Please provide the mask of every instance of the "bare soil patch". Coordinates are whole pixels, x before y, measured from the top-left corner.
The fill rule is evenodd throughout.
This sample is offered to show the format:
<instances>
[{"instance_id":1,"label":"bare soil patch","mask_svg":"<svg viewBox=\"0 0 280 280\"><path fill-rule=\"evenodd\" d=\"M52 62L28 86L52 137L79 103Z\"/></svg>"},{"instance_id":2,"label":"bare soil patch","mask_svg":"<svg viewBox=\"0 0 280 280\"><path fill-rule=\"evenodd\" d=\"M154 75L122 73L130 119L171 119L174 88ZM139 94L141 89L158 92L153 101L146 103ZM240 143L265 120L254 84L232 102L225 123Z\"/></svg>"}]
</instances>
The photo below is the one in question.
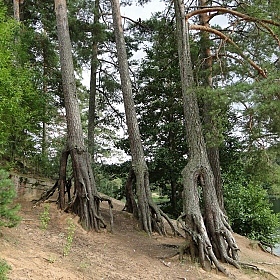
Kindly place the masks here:
<instances>
[{"instance_id":1,"label":"bare soil patch","mask_svg":"<svg viewBox=\"0 0 280 280\"><path fill-rule=\"evenodd\" d=\"M114 200L114 234L106 230L99 233L93 232L87 232L79 225L76 217L58 210L55 203L50 203L50 221L47 230L41 230L40 215L44 210L43 205L33 208L33 203L26 201L20 201L22 221L16 228L5 228L1 229L0 246L0 255L13 267L9 275L9 280L42 280L47 279L51 280L98 279L126 280L151 279L163 280L172 279L186 279L190 280L207 279L228 279L215 270L208 272L202 270L198 264L193 263L187 258L181 263L177 256L169 258L177 252L176 245L183 244L183 238L163 237L156 234L150 237L140 230L136 222L130 214L122 211L123 206L121 202ZM249 240L239 235L235 235L240 250L240 257L242 262L251 264L258 267L260 271L245 269L238 270L225 264L227 269L235 279L245 280L250 279L280 279L280 258L264 252L256 245ZM67 222L70 217L76 228L73 242L68 256L63 256L63 250L66 244L67 232ZM104 218L109 220L107 206L104 202Z\"/></svg>"}]
</instances>

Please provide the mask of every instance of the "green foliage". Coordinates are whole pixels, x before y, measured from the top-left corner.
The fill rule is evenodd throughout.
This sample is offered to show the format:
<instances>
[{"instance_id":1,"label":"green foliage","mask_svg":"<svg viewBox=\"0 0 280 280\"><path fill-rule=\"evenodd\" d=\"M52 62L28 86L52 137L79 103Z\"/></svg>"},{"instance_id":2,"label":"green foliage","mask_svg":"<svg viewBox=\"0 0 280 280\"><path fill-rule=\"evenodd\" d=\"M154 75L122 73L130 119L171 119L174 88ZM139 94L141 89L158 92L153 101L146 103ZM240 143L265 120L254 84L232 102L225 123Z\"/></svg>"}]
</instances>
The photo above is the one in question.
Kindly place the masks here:
<instances>
[{"instance_id":1,"label":"green foliage","mask_svg":"<svg viewBox=\"0 0 280 280\"><path fill-rule=\"evenodd\" d=\"M123 187L126 177L120 173L121 172L121 167L116 166L112 166L112 168L107 167L107 169L106 170L106 166L100 167L95 166L95 177L98 190L99 191L109 196L117 199L121 199L123 196Z\"/></svg>"},{"instance_id":2,"label":"green foliage","mask_svg":"<svg viewBox=\"0 0 280 280\"><path fill-rule=\"evenodd\" d=\"M50 205L48 204L44 204L44 210L40 215L41 229L46 230L49 224L50 219L50 215L49 211L50 209Z\"/></svg>"},{"instance_id":3,"label":"green foliage","mask_svg":"<svg viewBox=\"0 0 280 280\"><path fill-rule=\"evenodd\" d=\"M7 273L8 275L8 273L11 269L11 267L5 262L7 261L1 260L0 261L0 280L8 280Z\"/></svg>"},{"instance_id":4,"label":"green foliage","mask_svg":"<svg viewBox=\"0 0 280 280\"><path fill-rule=\"evenodd\" d=\"M76 227L72 219L68 219L67 222L68 225L67 230L66 242L63 249L63 256L68 256L70 252L72 245L76 228Z\"/></svg>"},{"instance_id":5,"label":"green foliage","mask_svg":"<svg viewBox=\"0 0 280 280\"><path fill-rule=\"evenodd\" d=\"M250 182L234 180L232 179L224 184L225 205L228 216L231 222L231 225L234 231L251 239L263 241L271 243L276 243L276 234L280 225L279 215L273 213L268 198L267 192L261 187Z\"/></svg>"},{"instance_id":6,"label":"green foliage","mask_svg":"<svg viewBox=\"0 0 280 280\"><path fill-rule=\"evenodd\" d=\"M9 227L13 227L17 225L20 220L20 218L18 215L19 205L14 206L12 203L16 195L16 193L12 182L9 178L9 174L5 171L0 169L0 227L2 226Z\"/></svg>"},{"instance_id":7,"label":"green foliage","mask_svg":"<svg viewBox=\"0 0 280 280\"><path fill-rule=\"evenodd\" d=\"M5 13L1 12L0 17L0 126L1 124L0 141L1 153L2 153L13 159L17 156L27 156L30 151L34 148L36 141L34 137L34 133L38 133L43 116L44 98L38 94L35 84L36 73L30 63L28 55L28 49L25 42L21 41L21 34L25 33L19 24L5 16ZM2 12L2 7L0 2L0 8Z\"/></svg>"}]
</instances>

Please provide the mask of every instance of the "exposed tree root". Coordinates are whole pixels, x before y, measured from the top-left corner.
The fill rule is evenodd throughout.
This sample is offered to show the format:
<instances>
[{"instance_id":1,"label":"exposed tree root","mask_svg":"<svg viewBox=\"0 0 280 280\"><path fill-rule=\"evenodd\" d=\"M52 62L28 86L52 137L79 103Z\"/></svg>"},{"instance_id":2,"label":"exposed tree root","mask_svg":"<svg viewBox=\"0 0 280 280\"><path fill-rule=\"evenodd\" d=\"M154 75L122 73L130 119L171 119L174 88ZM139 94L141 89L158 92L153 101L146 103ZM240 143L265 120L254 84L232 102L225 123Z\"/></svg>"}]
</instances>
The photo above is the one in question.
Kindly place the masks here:
<instances>
[{"instance_id":1,"label":"exposed tree root","mask_svg":"<svg viewBox=\"0 0 280 280\"><path fill-rule=\"evenodd\" d=\"M100 212L100 202L104 201L108 202L110 218L110 228L113 232L113 215L112 211L113 205L111 200L108 196L102 195L97 192L88 154L84 150L73 149L70 151L63 151L60 163L60 177L52 188L46 191L34 204L37 205L50 197L58 190L59 192L58 204L60 209L66 212L72 212L76 214L80 217L80 221L83 227L88 230L91 229L100 230L100 228L106 228L107 226ZM70 154L72 159L73 175L72 179L66 180L66 173L67 159ZM73 197L70 196L71 182L73 177L74 178L74 186ZM68 192L68 202L65 201L65 193Z\"/></svg>"},{"instance_id":2,"label":"exposed tree root","mask_svg":"<svg viewBox=\"0 0 280 280\"><path fill-rule=\"evenodd\" d=\"M51 197L55 192L57 189L58 191L58 180L57 180L53 187L52 187L49 189L43 192L40 198L36 200L35 199L31 201L34 203L34 207L38 206L41 203L45 201Z\"/></svg>"},{"instance_id":3,"label":"exposed tree root","mask_svg":"<svg viewBox=\"0 0 280 280\"><path fill-rule=\"evenodd\" d=\"M240 262L242 263L238 263L240 264L242 268L249 269L253 270L261 274L268 275L274 279L280 279L271 272L258 267L258 266L248 263L246 263Z\"/></svg>"},{"instance_id":4,"label":"exposed tree root","mask_svg":"<svg viewBox=\"0 0 280 280\"><path fill-rule=\"evenodd\" d=\"M143 230L150 236L152 232L156 232L162 235L167 235L166 225L165 220L170 227L174 235L181 235L179 231L175 227L170 218L159 208L157 204L153 201L149 183L149 175L147 166L145 161L140 162L142 163L132 165L132 171L129 176L126 188L126 191L129 192L127 195L131 202L135 201L133 197L132 185L135 178L136 187L137 205L131 204L131 208L135 217L138 217L138 219L141 224ZM128 211L130 208L127 207ZM134 212L137 211L137 213Z\"/></svg>"},{"instance_id":5,"label":"exposed tree root","mask_svg":"<svg viewBox=\"0 0 280 280\"><path fill-rule=\"evenodd\" d=\"M268 252L268 253L273 254L273 245L262 241L260 241L259 240L258 245L264 252ZM268 249L269 247L270 251L268 251L267 247Z\"/></svg>"}]
</instances>

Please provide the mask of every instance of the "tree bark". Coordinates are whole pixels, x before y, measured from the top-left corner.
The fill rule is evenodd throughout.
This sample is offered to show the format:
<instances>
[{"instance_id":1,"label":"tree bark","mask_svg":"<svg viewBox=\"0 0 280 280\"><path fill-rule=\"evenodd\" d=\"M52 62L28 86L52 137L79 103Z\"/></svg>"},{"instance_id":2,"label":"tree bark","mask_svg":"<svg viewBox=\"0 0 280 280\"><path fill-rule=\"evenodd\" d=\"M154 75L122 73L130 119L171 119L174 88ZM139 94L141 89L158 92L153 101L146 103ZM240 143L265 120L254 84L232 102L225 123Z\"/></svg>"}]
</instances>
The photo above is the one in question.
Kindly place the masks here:
<instances>
[{"instance_id":1,"label":"tree bark","mask_svg":"<svg viewBox=\"0 0 280 280\"><path fill-rule=\"evenodd\" d=\"M133 169L131 168L129 172L129 173L125 187L126 204L124 209L128 212L133 214L135 218L139 219L138 214L138 207L136 201L134 197L133 188L133 186L135 182L135 175Z\"/></svg>"},{"instance_id":2,"label":"tree bark","mask_svg":"<svg viewBox=\"0 0 280 280\"><path fill-rule=\"evenodd\" d=\"M94 144L95 146L94 139L94 134L96 118L96 97L97 89L96 91L97 83L97 79L98 57L98 43L97 36L92 35L93 38L92 47L91 72L90 75L90 83L89 104L88 126L88 150L92 157L93 160L94 158ZM99 23L100 14L99 11L99 0L95 0L94 22L95 25Z\"/></svg>"},{"instance_id":3,"label":"tree bark","mask_svg":"<svg viewBox=\"0 0 280 280\"><path fill-rule=\"evenodd\" d=\"M20 1L18 0L13 0L13 4L14 18L16 21L20 21Z\"/></svg>"},{"instance_id":4,"label":"tree bark","mask_svg":"<svg viewBox=\"0 0 280 280\"><path fill-rule=\"evenodd\" d=\"M184 4L183 0L174 0L177 31L179 60L183 99L184 112L186 127L187 138L189 147L189 160L186 166L182 172L184 189L183 193L184 219L184 228L186 232L186 240L191 242L192 254L197 255L203 268L206 268L206 262L212 262L222 273L228 274L218 260L218 258L239 267L237 260L237 253L238 249L236 244L226 217L220 207L217 198L214 182L214 176L208 158L200 120L198 103L196 94L194 88L194 82L190 52L189 35L189 30L185 19ZM200 205L198 189L199 185L202 189L204 205Z\"/></svg>"},{"instance_id":5,"label":"tree bark","mask_svg":"<svg viewBox=\"0 0 280 280\"><path fill-rule=\"evenodd\" d=\"M116 42L119 68L121 81L123 98L124 104L131 152L132 158L132 167L136 180L136 191L138 206L138 215L142 228L150 235L154 229L161 234L166 234L162 212L153 201L149 185L149 174L147 165L145 160L143 147L142 145L138 123L133 97L130 77L125 43L120 12L120 5L118 0L111 0L112 6L113 22Z\"/></svg>"},{"instance_id":6,"label":"tree bark","mask_svg":"<svg viewBox=\"0 0 280 280\"><path fill-rule=\"evenodd\" d=\"M217 129L215 121L210 113L212 105L211 100L207 98L207 101L203 100L203 110L202 110L204 125L205 123L206 135L209 130L212 139L211 143L207 143L207 153L208 157L213 173L215 181L215 187L218 200L221 209L225 212L224 205L222 186L221 172L220 165L219 148L217 142L218 141L215 137L214 133ZM208 87L213 88L213 78L212 76L213 60L210 47L211 46L211 42L209 33L205 31L200 31L201 36L200 43L201 50L202 66L203 70L202 85L207 88ZM200 13L199 16L200 25L209 28L210 26L209 22L210 18L207 13ZM204 7L208 5L206 0L199 0L199 6Z\"/></svg>"},{"instance_id":7,"label":"tree bark","mask_svg":"<svg viewBox=\"0 0 280 280\"><path fill-rule=\"evenodd\" d=\"M83 134L77 95L71 46L68 23L66 1L64 0L55 0L55 7L59 45L60 59L62 75L63 90L65 102L67 129L67 145L61 163L59 183L60 195L60 206L63 210L65 206L65 187L67 158L68 152L71 157L74 180L74 184L75 194L73 199L66 209L77 214L80 218L80 222L85 229L92 229L99 230L101 226L106 226L100 214L100 203L103 199L98 194L90 162L90 158L85 146L83 138ZM110 200L107 199L111 207Z\"/></svg>"}]
</instances>

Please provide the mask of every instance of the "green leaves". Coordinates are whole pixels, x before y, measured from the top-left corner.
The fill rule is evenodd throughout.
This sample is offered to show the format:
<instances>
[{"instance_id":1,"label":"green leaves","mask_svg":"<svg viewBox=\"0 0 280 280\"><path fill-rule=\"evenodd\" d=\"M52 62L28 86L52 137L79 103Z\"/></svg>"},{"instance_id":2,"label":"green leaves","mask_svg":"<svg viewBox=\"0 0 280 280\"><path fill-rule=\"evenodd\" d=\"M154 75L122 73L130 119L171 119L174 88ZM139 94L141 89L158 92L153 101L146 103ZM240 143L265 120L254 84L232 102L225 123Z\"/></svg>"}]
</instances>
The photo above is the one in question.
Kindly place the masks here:
<instances>
[{"instance_id":1,"label":"green leaves","mask_svg":"<svg viewBox=\"0 0 280 280\"><path fill-rule=\"evenodd\" d=\"M0 146L2 151L9 155L17 153L19 148L24 149L27 143L32 139L31 135L37 132L40 128L40 122L43 118L43 113L44 101L38 92L35 86L35 79L36 75L34 70L26 59L25 52L27 54L26 43L23 44L19 35L20 25L12 20L6 18L1 12L0 17L0 121L1 125L0 142Z\"/></svg>"},{"instance_id":2,"label":"green leaves","mask_svg":"<svg viewBox=\"0 0 280 280\"><path fill-rule=\"evenodd\" d=\"M14 199L16 195L16 193L12 182L9 178L9 174L5 171L0 169L0 227L2 226L9 227L13 227L17 225L20 220L20 218L18 215L19 206L17 204L16 206L12 205Z\"/></svg>"},{"instance_id":3,"label":"green leaves","mask_svg":"<svg viewBox=\"0 0 280 280\"><path fill-rule=\"evenodd\" d=\"M226 211L230 220L233 231L240 234L248 237L252 239L273 243L277 242L275 235L280 225L280 217L271 210L267 192L260 186L249 181L241 174L234 179L232 178L225 177L224 191Z\"/></svg>"}]
</instances>

